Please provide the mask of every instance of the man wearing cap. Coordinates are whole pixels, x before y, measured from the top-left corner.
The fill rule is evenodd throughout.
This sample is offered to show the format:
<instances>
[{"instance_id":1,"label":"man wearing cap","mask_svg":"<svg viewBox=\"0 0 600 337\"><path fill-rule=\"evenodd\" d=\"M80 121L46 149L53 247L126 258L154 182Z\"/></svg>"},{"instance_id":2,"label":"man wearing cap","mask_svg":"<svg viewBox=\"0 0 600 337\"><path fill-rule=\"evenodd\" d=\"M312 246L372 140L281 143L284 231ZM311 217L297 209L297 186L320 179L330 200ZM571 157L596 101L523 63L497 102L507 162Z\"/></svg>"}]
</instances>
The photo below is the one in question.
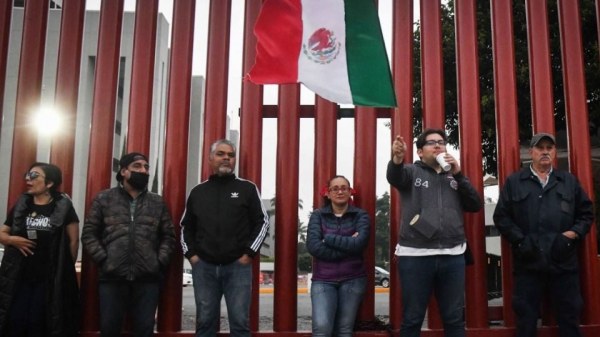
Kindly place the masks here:
<instances>
[{"instance_id":1,"label":"man wearing cap","mask_svg":"<svg viewBox=\"0 0 600 337\"><path fill-rule=\"evenodd\" d=\"M580 337L579 320L583 302L580 289L577 247L590 228L593 218L593 208L592 203L574 175L567 172L558 170L552 166L556 157L556 138L550 133L538 133L532 137L529 150L532 160L532 164L509 176L504 183L493 217L495 225L503 237L512 245L514 286L512 298L518 337L536 336L537 321L540 315L541 298L547 293L554 307L561 337Z\"/></svg>"},{"instance_id":2,"label":"man wearing cap","mask_svg":"<svg viewBox=\"0 0 600 337\"><path fill-rule=\"evenodd\" d=\"M235 145L230 140L222 139L211 144L208 161L213 173L209 178L193 188L188 197L184 214L181 221L182 229L181 241L184 255L191 263L196 306L196 337L213 337L217 334L221 300L224 295L227 308L230 333L231 337L250 337L249 316L252 282L252 260L259 252L269 227L268 216L263 206L258 188L255 184L247 180L236 177L234 171L236 160Z\"/></svg>"},{"instance_id":3,"label":"man wearing cap","mask_svg":"<svg viewBox=\"0 0 600 337\"><path fill-rule=\"evenodd\" d=\"M176 242L174 229L169 212L161 196L148 191L149 169L147 157L140 153L133 152L123 156L119 163L120 168L116 176L119 186L100 192L93 201L83 227L81 239L83 247L98 267L99 273L100 327L102 337L120 336L125 311L129 310L132 321L133 337L153 336L156 309L158 304L161 280L167 267Z\"/></svg>"}]
</instances>

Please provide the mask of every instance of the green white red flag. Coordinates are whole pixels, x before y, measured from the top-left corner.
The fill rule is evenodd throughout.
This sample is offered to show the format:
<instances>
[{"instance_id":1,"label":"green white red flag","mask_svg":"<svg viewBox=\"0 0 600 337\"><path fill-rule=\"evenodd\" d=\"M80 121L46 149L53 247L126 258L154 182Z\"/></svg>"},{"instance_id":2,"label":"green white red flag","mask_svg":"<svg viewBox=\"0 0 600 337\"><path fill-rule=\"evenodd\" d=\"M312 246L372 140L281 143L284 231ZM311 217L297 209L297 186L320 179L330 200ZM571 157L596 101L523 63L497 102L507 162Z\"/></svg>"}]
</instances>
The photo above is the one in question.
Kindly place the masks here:
<instances>
[{"instance_id":1,"label":"green white red flag","mask_svg":"<svg viewBox=\"0 0 600 337\"><path fill-rule=\"evenodd\" d=\"M255 64L247 75L249 80L257 84L274 84L301 83L314 92L324 98L337 103L367 106L390 107L396 106L396 102L390 70L376 7L373 0L265 0L254 29L257 40L257 50Z\"/></svg>"}]
</instances>

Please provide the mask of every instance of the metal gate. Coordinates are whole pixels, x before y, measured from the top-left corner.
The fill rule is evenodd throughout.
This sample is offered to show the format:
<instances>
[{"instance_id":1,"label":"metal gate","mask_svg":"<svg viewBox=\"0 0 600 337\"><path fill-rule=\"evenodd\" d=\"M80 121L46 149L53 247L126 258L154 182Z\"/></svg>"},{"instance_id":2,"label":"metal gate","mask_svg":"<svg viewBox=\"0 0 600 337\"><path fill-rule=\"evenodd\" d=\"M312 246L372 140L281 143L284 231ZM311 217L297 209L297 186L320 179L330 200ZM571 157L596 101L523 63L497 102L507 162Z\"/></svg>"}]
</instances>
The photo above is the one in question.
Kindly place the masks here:
<instances>
[{"instance_id":1,"label":"metal gate","mask_svg":"<svg viewBox=\"0 0 600 337\"><path fill-rule=\"evenodd\" d=\"M300 118L315 118L314 177L314 203L318 204L320 184L336 173L338 105L316 97L314 105L301 105L299 85L280 85L277 106L263 105L263 87L244 81L241 85L239 175L261 185L263 118L277 117L276 222L276 247L273 331L258 331L258 290L254 290L250 324L256 335L309 335L308 331L298 332L296 319L298 184ZM355 107L353 113L355 124L354 184L358 191L354 201L375 217L375 190L376 122L378 118L391 118L392 135L399 134L410 140L413 135L413 5L413 0L392 0L392 67L398 107L394 109ZM175 220L180 219L185 203L185 175L180 171L186 166L190 104L190 82L196 0L174 0L166 107L167 112L164 157L163 195ZM91 128L85 202L87 208L97 192L110 186L120 41L124 0L104 0L101 5L91 120ZM31 109L40 101L49 0L26 0L25 4L15 108L8 204L12 205L21 192L21 175L36 158L37 135L28 125ZM588 194L594 196L590 148L589 126L581 37L581 19L578 1L558 0L569 161L570 170L578 177ZM462 168L482 195L483 190L476 8L476 0L456 0L455 11L458 111ZM518 111L516 100L512 0L490 2L493 43L498 169L500 182L520 167ZM64 192L72 190L75 122L78 95L85 0L63 0L56 82L55 104L68 113L70 135L53 139L50 161L60 165L64 173ZM158 0L138 0L135 19L129 114L129 122L126 149L148 153L158 5ZM209 144L216 139L225 137L231 12L232 0L210 0L204 126L202 158L207 157ZM467 268L466 320L468 336L513 336L515 325L510 296L504 295L502 307L488 306L484 220L481 212L466 215L467 234L476 264ZM444 127L444 92L439 0L420 0L422 119L424 127ZM554 132L552 81L550 74L546 0L526 0L528 18L533 130ZM595 227L586 238L581 251L582 285L584 299L583 330L588 336L600 334L600 289ZM193 336L193 331L181 332L181 252L177 252L169 271L166 287L162 293L158 313L157 336ZM84 305L81 336L98 336L97 272L90 259L84 256L81 289ZM253 64L256 41L251 30L261 7L261 0L245 0L243 64L243 76ZM396 270L392 263L390 294L390 323L393 331L360 331L359 336L398 335L401 317L400 293ZM5 79L13 0L0 0L0 78ZM371 321L374 317L374 284L372 275L358 319ZM401 207L398 194L392 191L390 231L392 239L397 237ZM433 306L429 316L429 327L422 336L442 336L441 324ZM509 257L502 262L503 294L511 294L511 261ZM549 336L557 330L551 321L544 320L539 336ZM373 241L365 256L371 271L374 264ZM0 100L4 103L5 81L0 81ZM490 320L502 320L504 325L490 327ZM511 255L507 245L502 244L503 257ZM258 288L258 275L254 281L254 289ZM596 0L596 19L600 12ZM209 175L206 166L201 176ZM259 275L257 261L254 274Z\"/></svg>"}]
</instances>

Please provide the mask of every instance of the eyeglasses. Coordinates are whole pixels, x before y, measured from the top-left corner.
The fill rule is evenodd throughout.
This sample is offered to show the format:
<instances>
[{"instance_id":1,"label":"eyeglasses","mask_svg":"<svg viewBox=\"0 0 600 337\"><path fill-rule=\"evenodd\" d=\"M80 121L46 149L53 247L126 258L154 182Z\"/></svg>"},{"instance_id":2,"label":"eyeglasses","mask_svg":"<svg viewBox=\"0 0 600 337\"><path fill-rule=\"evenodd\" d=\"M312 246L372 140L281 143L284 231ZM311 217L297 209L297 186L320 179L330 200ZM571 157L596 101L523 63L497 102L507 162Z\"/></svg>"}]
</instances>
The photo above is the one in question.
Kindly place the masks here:
<instances>
[{"instance_id":1,"label":"eyeglasses","mask_svg":"<svg viewBox=\"0 0 600 337\"><path fill-rule=\"evenodd\" d=\"M334 186L329 188L329 192L336 193L343 192L341 193L346 193L351 189L347 186Z\"/></svg>"},{"instance_id":2,"label":"eyeglasses","mask_svg":"<svg viewBox=\"0 0 600 337\"><path fill-rule=\"evenodd\" d=\"M29 171L31 172L27 172L24 176L25 180L34 180L38 178L39 177L45 178L45 176L38 172L34 171Z\"/></svg>"},{"instance_id":3,"label":"eyeglasses","mask_svg":"<svg viewBox=\"0 0 600 337\"><path fill-rule=\"evenodd\" d=\"M440 146L444 146L446 145L446 141L444 140L428 140L426 141L425 141L424 145L429 146L435 146L436 144Z\"/></svg>"}]
</instances>

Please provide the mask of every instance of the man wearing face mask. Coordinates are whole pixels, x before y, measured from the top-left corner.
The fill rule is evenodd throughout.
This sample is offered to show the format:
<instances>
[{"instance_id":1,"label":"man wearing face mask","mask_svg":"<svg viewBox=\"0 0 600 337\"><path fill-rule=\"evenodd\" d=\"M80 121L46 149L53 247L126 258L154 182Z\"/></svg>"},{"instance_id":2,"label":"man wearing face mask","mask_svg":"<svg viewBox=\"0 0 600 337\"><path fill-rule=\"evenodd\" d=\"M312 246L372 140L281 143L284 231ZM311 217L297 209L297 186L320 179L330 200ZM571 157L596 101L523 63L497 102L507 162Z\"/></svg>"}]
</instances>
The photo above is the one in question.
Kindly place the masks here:
<instances>
[{"instance_id":1,"label":"man wearing face mask","mask_svg":"<svg viewBox=\"0 0 600 337\"><path fill-rule=\"evenodd\" d=\"M125 155L119 161L120 168L116 176L119 186L101 192L95 197L84 224L81 239L84 249L98 266L99 274L100 324L101 337L121 336L121 331L125 310L129 310L132 321L133 337L153 336L156 309L158 304L161 280L167 267L176 242L174 229L168 209L161 196L148 191L149 169L147 157L140 153L133 152Z\"/></svg>"},{"instance_id":2,"label":"man wearing face mask","mask_svg":"<svg viewBox=\"0 0 600 337\"><path fill-rule=\"evenodd\" d=\"M192 189L188 197L182 221L182 246L185 257L189 259L191 265L196 304L196 337L214 337L217 333L221 299L224 295L227 307L230 332L231 337L250 337L249 312L251 294L253 257L258 253L269 228L268 216L262 204L259 190L254 183L234 176L236 153L234 144L228 140L222 139L212 144L208 162L213 172L209 178Z\"/></svg>"}]
</instances>

